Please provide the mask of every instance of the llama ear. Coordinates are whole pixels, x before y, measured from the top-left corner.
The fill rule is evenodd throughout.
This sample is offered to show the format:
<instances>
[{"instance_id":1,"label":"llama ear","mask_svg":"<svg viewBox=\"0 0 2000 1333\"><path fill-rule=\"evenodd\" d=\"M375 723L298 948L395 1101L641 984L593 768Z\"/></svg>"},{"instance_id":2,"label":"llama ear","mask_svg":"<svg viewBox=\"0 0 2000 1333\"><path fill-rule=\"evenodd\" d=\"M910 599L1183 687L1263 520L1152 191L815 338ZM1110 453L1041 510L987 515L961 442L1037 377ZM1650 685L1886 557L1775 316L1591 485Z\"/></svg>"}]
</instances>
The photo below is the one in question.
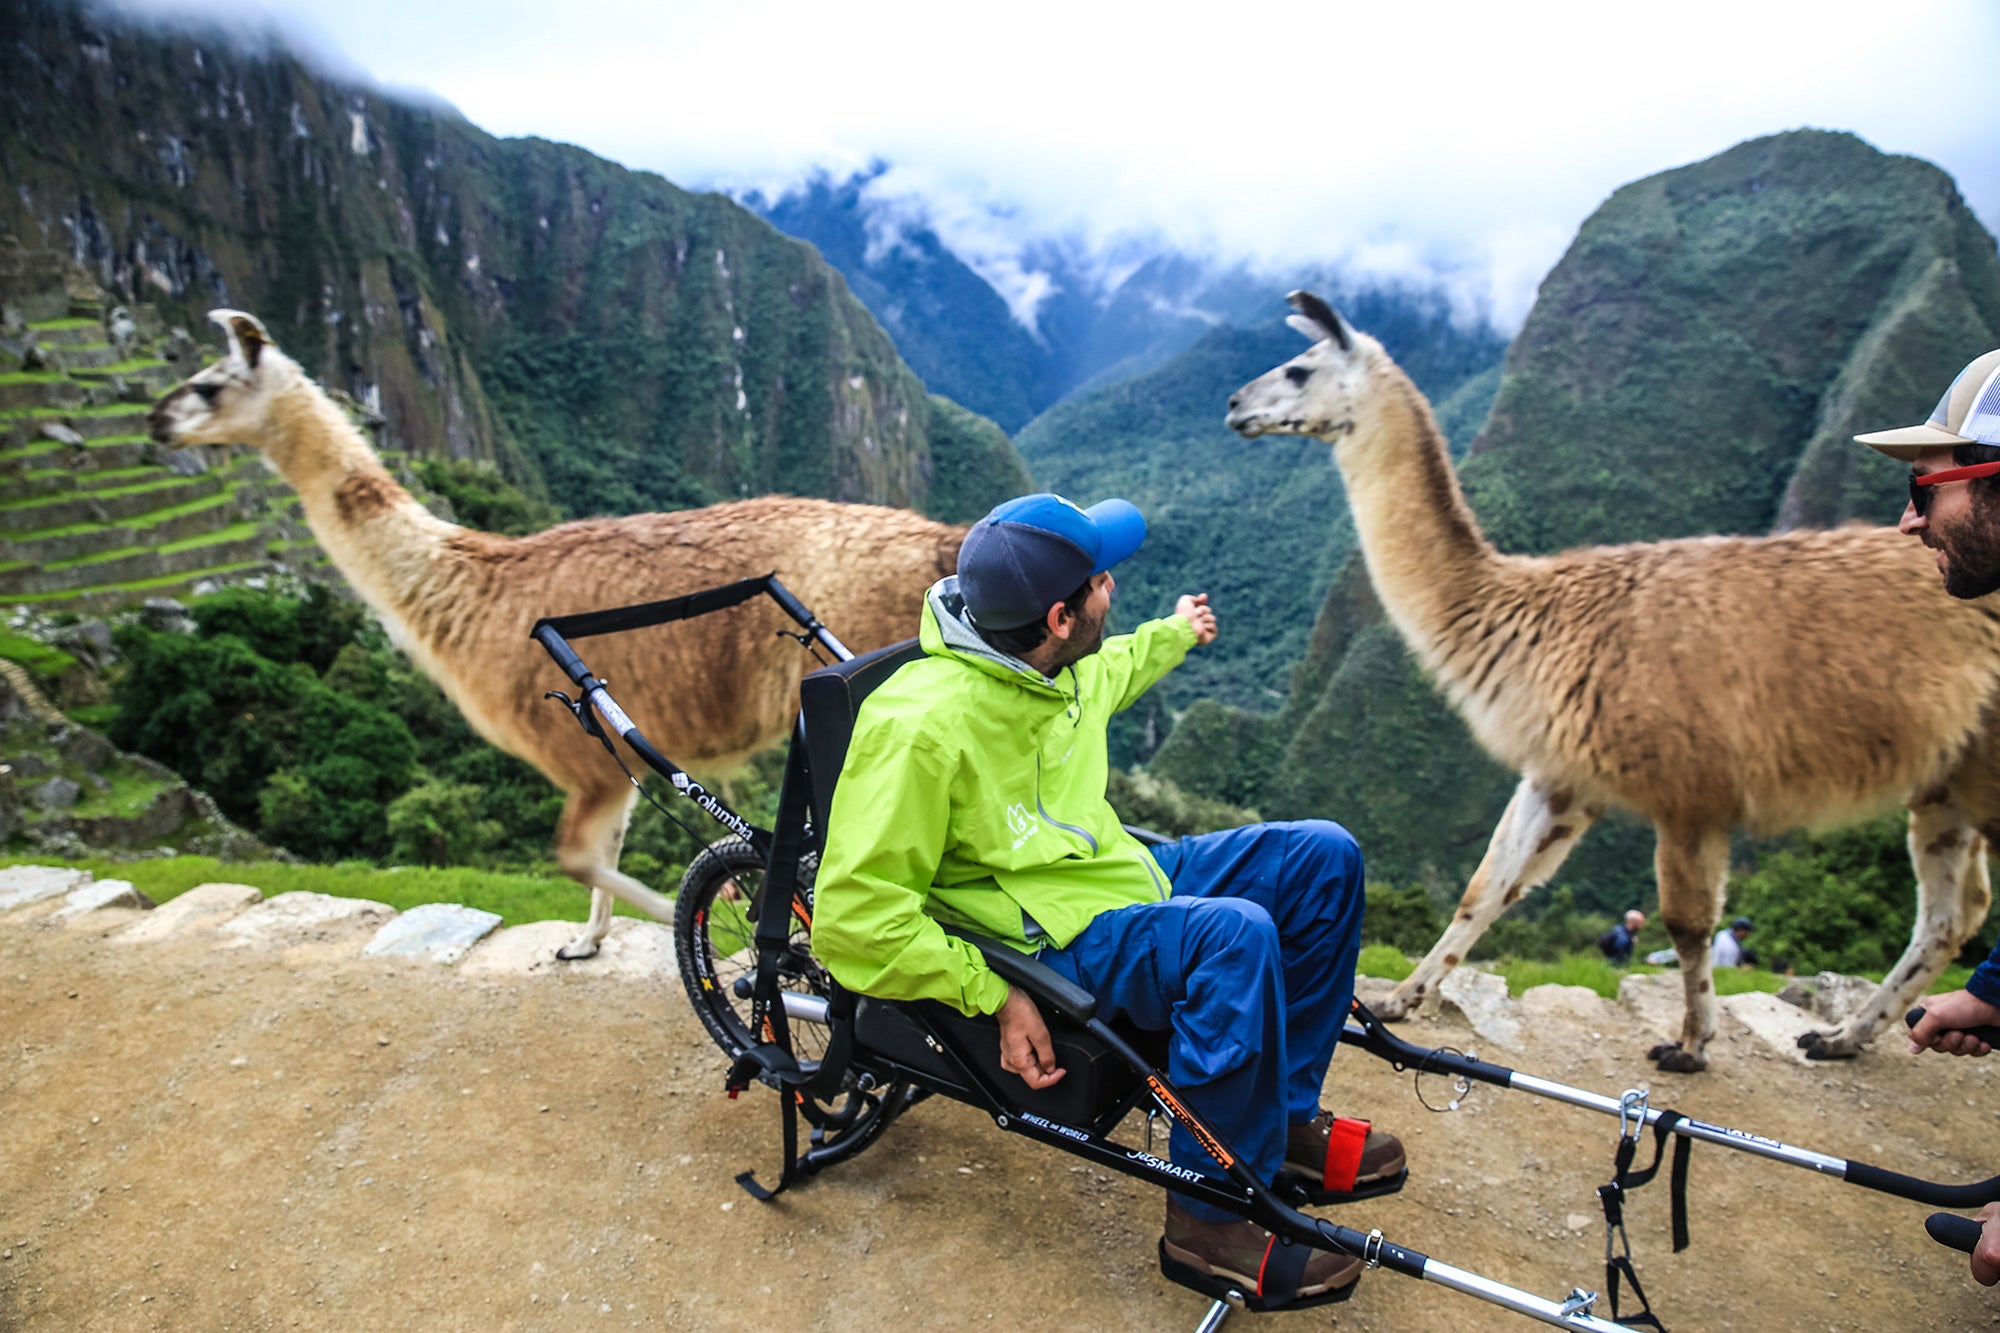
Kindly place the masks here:
<instances>
[{"instance_id":1,"label":"llama ear","mask_svg":"<svg viewBox=\"0 0 2000 1333\"><path fill-rule=\"evenodd\" d=\"M256 317L240 311L224 309L210 311L209 318L223 330L229 341L231 355L253 369L257 367L263 350L271 341L264 327Z\"/></svg>"},{"instance_id":2,"label":"llama ear","mask_svg":"<svg viewBox=\"0 0 2000 1333\"><path fill-rule=\"evenodd\" d=\"M1285 317L1286 324L1309 340L1316 343L1323 340L1327 335L1313 322L1302 315L1294 313Z\"/></svg>"},{"instance_id":3,"label":"llama ear","mask_svg":"<svg viewBox=\"0 0 2000 1333\"><path fill-rule=\"evenodd\" d=\"M1316 295L1302 289L1289 293L1287 300L1299 313L1298 317L1287 318L1289 324L1312 337L1334 341L1342 351L1352 350L1344 323L1335 311ZM1300 329L1299 316L1311 327Z\"/></svg>"}]
</instances>

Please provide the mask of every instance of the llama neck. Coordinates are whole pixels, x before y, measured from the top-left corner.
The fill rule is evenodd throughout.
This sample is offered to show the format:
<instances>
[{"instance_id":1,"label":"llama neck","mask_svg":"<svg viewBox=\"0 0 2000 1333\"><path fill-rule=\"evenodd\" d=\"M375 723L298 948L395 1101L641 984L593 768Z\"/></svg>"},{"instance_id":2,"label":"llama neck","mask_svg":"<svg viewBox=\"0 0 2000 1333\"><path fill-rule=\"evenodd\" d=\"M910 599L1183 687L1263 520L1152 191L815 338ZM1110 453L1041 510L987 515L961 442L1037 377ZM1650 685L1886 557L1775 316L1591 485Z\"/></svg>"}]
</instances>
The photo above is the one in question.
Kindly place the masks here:
<instances>
[{"instance_id":1,"label":"llama neck","mask_svg":"<svg viewBox=\"0 0 2000 1333\"><path fill-rule=\"evenodd\" d=\"M1333 450L1346 486L1362 552L1379 598L1393 621L1422 656L1435 663L1451 622L1467 606L1490 598L1510 563L1485 540L1464 497L1440 432L1422 395L1400 373L1393 373L1356 413L1356 429Z\"/></svg>"},{"instance_id":2,"label":"llama neck","mask_svg":"<svg viewBox=\"0 0 2000 1333\"><path fill-rule=\"evenodd\" d=\"M448 580L456 562L446 539L461 530L429 513L394 479L343 412L311 383L303 380L270 411L265 455L300 495L306 521L331 560L354 588L388 623L394 636L408 645L425 640L422 609L435 603L438 584Z\"/></svg>"}]
</instances>

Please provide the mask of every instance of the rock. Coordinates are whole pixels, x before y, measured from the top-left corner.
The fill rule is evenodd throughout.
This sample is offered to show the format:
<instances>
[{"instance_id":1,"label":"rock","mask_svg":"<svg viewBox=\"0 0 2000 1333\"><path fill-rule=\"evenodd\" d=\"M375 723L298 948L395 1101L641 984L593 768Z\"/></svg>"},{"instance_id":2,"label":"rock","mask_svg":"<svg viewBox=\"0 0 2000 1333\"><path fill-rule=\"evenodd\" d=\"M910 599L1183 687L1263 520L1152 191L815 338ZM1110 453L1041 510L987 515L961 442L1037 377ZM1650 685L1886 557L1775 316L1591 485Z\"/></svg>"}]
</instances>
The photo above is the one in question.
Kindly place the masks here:
<instances>
[{"instance_id":1,"label":"rock","mask_svg":"<svg viewBox=\"0 0 2000 1333\"><path fill-rule=\"evenodd\" d=\"M1778 998L1798 1008L1809 1010L1813 1008L1815 988L1811 982L1803 978L1791 977L1777 993Z\"/></svg>"},{"instance_id":2,"label":"rock","mask_svg":"<svg viewBox=\"0 0 2000 1333\"><path fill-rule=\"evenodd\" d=\"M107 739L92 730L74 723L67 723L58 729L52 729L51 737L59 754L66 763L74 764L88 771L99 771L116 756L117 752Z\"/></svg>"},{"instance_id":3,"label":"rock","mask_svg":"<svg viewBox=\"0 0 2000 1333\"><path fill-rule=\"evenodd\" d=\"M1809 1018L1793 1005L1770 993L1753 992L1721 997L1720 1004L1723 1011L1741 1023L1770 1048L1789 1059L1806 1064L1806 1054L1797 1045L1798 1035L1814 1026Z\"/></svg>"},{"instance_id":4,"label":"rock","mask_svg":"<svg viewBox=\"0 0 2000 1333\"><path fill-rule=\"evenodd\" d=\"M208 471L208 465L197 449L189 448L181 448L165 452L160 457L160 461L174 476L191 477L202 475Z\"/></svg>"},{"instance_id":5,"label":"rock","mask_svg":"<svg viewBox=\"0 0 2000 1333\"><path fill-rule=\"evenodd\" d=\"M1620 980L1619 1004L1626 1009L1641 1028L1666 1040L1678 1040L1682 1029L1685 1010L1685 994L1681 977L1676 974L1631 974Z\"/></svg>"},{"instance_id":6,"label":"rock","mask_svg":"<svg viewBox=\"0 0 2000 1333\"><path fill-rule=\"evenodd\" d=\"M1814 979L1814 993L1811 1006L1814 1013L1831 1023L1841 1023L1862 1007L1877 989L1877 984L1865 978L1821 971Z\"/></svg>"},{"instance_id":7,"label":"rock","mask_svg":"<svg viewBox=\"0 0 2000 1333\"><path fill-rule=\"evenodd\" d=\"M79 783L58 774L28 791L29 799L42 808L48 810L62 810L71 808L76 804L81 794Z\"/></svg>"},{"instance_id":8,"label":"rock","mask_svg":"<svg viewBox=\"0 0 2000 1333\"><path fill-rule=\"evenodd\" d=\"M153 909L154 903L128 881L109 879L92 882L78 887L65 896L64 902L52 916L54 920L70 921L102 908L115 907L142 909Z\"/></svg>"},{"instance_id":9,"label":"rock","mask_svg":"<svg viewBox=\"0 0 2000 1333\"><path fill-rule=\"evenodd\" d=\"M1466 966L1460 966L1449 972L1439 986L1439 992L1445 1001L1457 1007L1476 1032L1488 1041L1510 1049L1519 1047L1520 1029L1516 1004L1508 997L1507 983L1503 977Z\"/></svg>"},{"instance_id":10,"label":"rock","mask_svg":"<svg viewBox=\"0 0 2000 1333\"><path fill-rule=\"evenodd\" d=\"M1556 1018L1572 1019L1600 1025L1604 1024L1612 1014L1612 1004L1589 987L1551 984L1530 987L1518 998L1519 1010L1522 1017L1529 1020Z\"/></svg>"},{"instance_id":11,"label":"rock","mask_svg":"<svg viewBox=\"0 0 2000 1333\"><path fill-rule=\"evenodd\" d=\"M91 881L91 872L66 867L23 865L0 869L0 911L5 911L66 894Z\"/></svg>"},{"instance_id":12,"label":"rock","mask_svg":"<svg viewBox=\"0 0 2000 1333\"><path fill-rule=\"evenodd\" d=\"M458 904L428 903L409 910L382 927L362 952L367 955L425 957L442 964L454 963L465 956L472 946L498 926L502 919L498 914L472 909Z\"/></svg>"},{"instance_id":13,"label":"rock","mask_svg":"<svg viewBox=\"0 0 2000 1333\"><path fill-rule=\"evenodd\" d=\"M570 975L656 980L678 976L672 929L662 923L620 917L613 920L610 931L595 957L568 962L555 957L556 950L576 937L581 923L561 921L535 922L497 932L471 952L459 969L465 973L487 975L524 975L546 972Z\"/></svg>"},{"instance_id":14,"label":"rock","mask_svg":"<svg viewBox=\"0 0 2000 1333\"><path fill-rule=\"evenodd\" d=\"M140 621L146 628L165 633L192 633L195 625L185 605L174 599L163 597L146 598L139 610Z\"/></svg>"},{"instance_id":15,"label":"rock","mask_svg":"<svg viewBox=\"0 0 2000 1333\"><path fill-rule=\"evenodd\" d=\"M55 644L95 669L101 670L117 659L111 629L105 621L93 618L61 630L54 637Z\"/></svg>"},{"instance_id":16,"label":"rock","mask_svg":"<svg viewBox=\"0 0 2000 1333\"><path fill-rule=\"evenodd\" d=\"M363 899L341 897L306 891L293 891L274 896L221 924L217 929L231 947L259 946L282 947L333 938L365 926L377 926L395 915L395 909L387 904Z\"/></svg>"},{"instance_id":17,"label":"rock","mask_svg":"<svg viewBox=\"0 0 2000 1333\"><path fill-rule=\"evenodd\" d=\"M174 935L216 926L262 898L261 891L253 886L221 882L212 882L197 886L166 902L111 937L121 942L154 942Z\"/></svg>"},{"instance_id":18,"label":"rock","mask_svg":"<svg viewBox=\"0 0 2000 1333\"><path fill-rule=\"evenodd\" d=\"M1569 1213L1565 1219L1565 1225L1568 1230L1580 1232L1588 1230L1602 1219L1583 1213Z\"/></svg>"},{"instance_id":19,"label":"rock","mask_svg":"<svg viewBox=\"0 0 2000 1333\"><path fill-rule=\"evenodd\" d=\"M24 780L38 777L49 771L49 766L43 758L34 754L22 754L11 758L8 762L16 779Z\"/></svg>"},{"instance_id":20,"label":"rock","mask_svg":"<svg viewBox=\"0 0 2000 1333\"><path fill-rule=\"evenodd\" d=\"M71 427L63 423L49 420L41 425L38 432L40 437L56 441L65 445L84 447L86 442L83 436Z\"/></svg>"}]
</instances>

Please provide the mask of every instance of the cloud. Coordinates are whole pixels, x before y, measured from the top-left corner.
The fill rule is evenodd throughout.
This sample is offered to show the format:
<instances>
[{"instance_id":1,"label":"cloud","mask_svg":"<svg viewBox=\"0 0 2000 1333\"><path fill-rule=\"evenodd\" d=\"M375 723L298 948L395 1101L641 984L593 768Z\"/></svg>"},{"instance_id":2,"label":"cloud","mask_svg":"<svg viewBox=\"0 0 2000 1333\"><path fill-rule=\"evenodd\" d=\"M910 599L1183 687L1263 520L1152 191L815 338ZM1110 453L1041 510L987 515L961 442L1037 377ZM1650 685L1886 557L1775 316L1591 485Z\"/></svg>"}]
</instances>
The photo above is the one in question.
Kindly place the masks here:
<instances>
[{"instance_id":1,"label":"cloud","mask_svg":"<svg viewBox=\"0 0 2000 1333\"><path fill-rule=\"evenodd\" d=\"M1899 6L1831 0L1807 8L1688 2L1671 11L1577 3L1497 6L1241 3L1197 12L1128 3L1022 0L1001 10L900 1L755 0L725 5L608 0L555 21L541 1L266 0L283 21L308 23L387 83L429 87L489 131L563 139L697 188L781 187L819 169L841 176L883 160L896 165L870 189L884 200L922 193L938 231L1022 312L1035 306L1037 244L1111 253L1141 237L1222 261L1272 267L1343 264L1447 282L1455 300L1516 324L1578 223L1620 183L1714 154L1745 138L1802 126L1853 130L1887 151L1915 153L1945 166L1990 227L2000 222L2000 81L1978 76L2000 59L2000 9L1972 0L1909 0Z\"/></svg>"}]
</instances>

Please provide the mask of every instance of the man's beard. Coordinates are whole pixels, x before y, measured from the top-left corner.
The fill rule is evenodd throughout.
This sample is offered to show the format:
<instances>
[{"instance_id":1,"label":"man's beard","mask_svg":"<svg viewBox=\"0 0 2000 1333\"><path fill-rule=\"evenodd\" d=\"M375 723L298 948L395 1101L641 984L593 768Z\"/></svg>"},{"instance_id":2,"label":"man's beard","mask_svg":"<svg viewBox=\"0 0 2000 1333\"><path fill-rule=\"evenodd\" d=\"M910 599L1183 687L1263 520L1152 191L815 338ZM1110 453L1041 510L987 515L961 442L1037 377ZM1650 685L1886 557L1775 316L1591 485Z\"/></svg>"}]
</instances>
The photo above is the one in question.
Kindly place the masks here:
<instances>
[{"instance_id":1,"label":"man's beard","mask_svg":"<svg viewBox=\"0 0 2000 1333\"><path fill-rule=\"evenodd\" d=\"M1076 627L1068 638L1062 641L1057 649L1048 675L1052 677L1063 668L1099 650L1104 637L1105 616L1101 615L1093 619L1086 615L1078 616Z\"/></svg>"},{"instance_id":2,"label":"man's beard","mask_svg":"<svg viewBox=\"0 0 2000 1333\"><path fill-rule=\"evenodd\" d=\"M1967 522L1955 527L1947 534L1933 530L1937 545L1948 556L1943 585L1948 594L1958 599L1976 599L2000 590L2000 504L1989 504L1985 495L1975 494Z\"/></svg>"}]
</instances>

